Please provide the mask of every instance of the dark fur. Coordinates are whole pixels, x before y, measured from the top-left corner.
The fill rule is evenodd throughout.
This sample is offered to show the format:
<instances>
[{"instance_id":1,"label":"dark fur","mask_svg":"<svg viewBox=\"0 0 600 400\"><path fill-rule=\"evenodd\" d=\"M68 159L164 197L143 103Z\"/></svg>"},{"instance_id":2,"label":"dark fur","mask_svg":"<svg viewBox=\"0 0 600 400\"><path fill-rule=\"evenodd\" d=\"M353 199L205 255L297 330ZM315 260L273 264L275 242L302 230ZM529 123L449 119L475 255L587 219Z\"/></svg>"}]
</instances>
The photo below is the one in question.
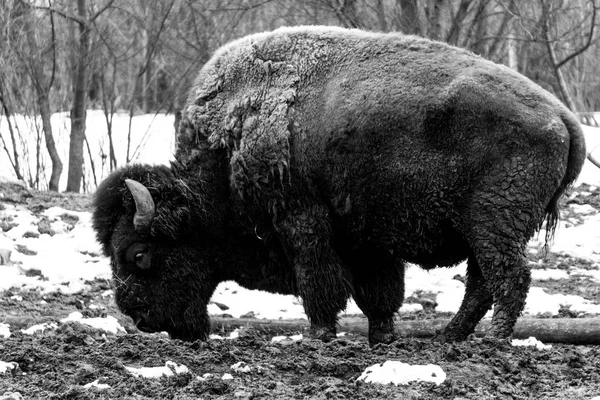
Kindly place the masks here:
<instances>
[{"instance_id":1,"label":"dark fur","mask_svg":"<svg viewBox=\"0 0 600 400\"><path fill-rule=\"evenodd\" d=\"M403 302L405 261L428 267L452 266L468 258L466 293L460 309L441 336L450 340L463 340L495 303L490 337L509 337L527 296L531 276L524 259L526 243L547 218L550 233L556 225L558 199L581 170L585 155L584 139L576 119L551 95L517 73L454 47L409 36L379 34L336 28L302 27L289 28L240 39L220 49L201 71L184 110L178 136L177 161L172 167L129 166L103 181L95 196L94 226L104 250L112 259L118 305L146 331L165 330L183 339L207 338L209 327L206 306L218 282L231 278L246 287L300 295L314 334L327 339L334 335L336 316L352 295L369 320L371 342L388 342L394 339L393 316ZM134 232L132 221L136 209L123 179L135 179L149 188L158 209L149 233ZM139 270L128 254L141 246L151 261L149 270Z\"/></svg>"}]
</instances>

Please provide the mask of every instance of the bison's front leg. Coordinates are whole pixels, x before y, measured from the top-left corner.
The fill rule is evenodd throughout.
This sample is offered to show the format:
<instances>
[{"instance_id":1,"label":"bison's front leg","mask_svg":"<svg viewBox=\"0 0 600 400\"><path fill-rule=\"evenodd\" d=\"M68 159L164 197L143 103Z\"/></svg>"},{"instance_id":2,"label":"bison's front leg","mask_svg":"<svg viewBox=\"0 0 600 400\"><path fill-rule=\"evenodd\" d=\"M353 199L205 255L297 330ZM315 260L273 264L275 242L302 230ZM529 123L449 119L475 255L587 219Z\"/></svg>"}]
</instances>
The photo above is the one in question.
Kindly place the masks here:
<instances>
[{"instance_id":1,"label":"bison's front leg","mask_svg":"<svg viewBox=\"0 0 600 400\"><path fill-rule=\"evenodd\" d=\"M321 206L315 205L291 211L277 226L284 249L294 268L299 294L303 301L303 305L311 325L311 336L325 340L335 339L337 314L346 307L348 300L352 293L351 275L332 248L332 231L327 209Z\"/></svg>"},{"instance_id":2,"label":"bison's front leg","mask_svg":"<svg viewBox=\"0 0 600 400\"><path fill-rule=\"evenodd\" d=\"M367 317L369 322L369 343L373 345L379 343L391 343L399 338L396 332L393 318L402 304L404 297L404 263L396 258L388 252L383 251L372 248L366 248L354 253L349 263L351 264L353 273L354 297L356 303Z\"/></svg>"}]
</instances>

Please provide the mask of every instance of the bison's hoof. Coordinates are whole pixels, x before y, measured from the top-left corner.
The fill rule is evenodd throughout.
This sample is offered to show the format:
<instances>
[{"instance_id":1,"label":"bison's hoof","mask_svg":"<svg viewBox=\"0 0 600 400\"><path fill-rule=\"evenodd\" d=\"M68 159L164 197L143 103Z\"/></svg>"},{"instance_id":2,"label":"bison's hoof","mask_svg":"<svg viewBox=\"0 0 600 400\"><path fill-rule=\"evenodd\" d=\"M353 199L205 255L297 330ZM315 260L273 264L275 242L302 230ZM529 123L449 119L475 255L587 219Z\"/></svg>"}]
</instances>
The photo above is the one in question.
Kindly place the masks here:
<instances>
[{"instance_id":1,"label":"bison's hoof","mask_svg":"<svg viewBox=\"0 0 600 400\"><path fill-rule=\"evenodd\" d=\"M336 339L336 332L335 328L315 327L311 327L309 331L309 337L313 339L317 339L326 342Z\"/></svg>"},{"instance_id":2,"label":"bison's hoof","mask_svg":"<svg viewBox=\"0 0 600 400\"><path fill-rule=\"evenodd\" d=\"M492 335L486 334L481 340L482 345L486 345L500 349L508 349L512 348L511 341L513 340L509 337L497 337Z\"/></svg>"},{"instance_id":3,"label":"bison's hoof","mask_svg":"<svg viewBox=\"0 0 600 400\"><path fill-rule=\"evenodd\" d=\"M377 344L389 344L396 341L400 338L396 332L392 331L393 332L385 331L374 331L369 333L369 343L371 347Z\"/></svg>"},{"instance_id":4,"label":"bison's hoof","mask_svg":"<svg viewBox=\"0 0 600 400\"><path fill-rule=\"evenodd\" d=\"M444 331L437 334L433 337L432 341L439 343L449 343L465 341L469 335L464 333L457 332L451 331Z\"/></svg>"}]
</instances>

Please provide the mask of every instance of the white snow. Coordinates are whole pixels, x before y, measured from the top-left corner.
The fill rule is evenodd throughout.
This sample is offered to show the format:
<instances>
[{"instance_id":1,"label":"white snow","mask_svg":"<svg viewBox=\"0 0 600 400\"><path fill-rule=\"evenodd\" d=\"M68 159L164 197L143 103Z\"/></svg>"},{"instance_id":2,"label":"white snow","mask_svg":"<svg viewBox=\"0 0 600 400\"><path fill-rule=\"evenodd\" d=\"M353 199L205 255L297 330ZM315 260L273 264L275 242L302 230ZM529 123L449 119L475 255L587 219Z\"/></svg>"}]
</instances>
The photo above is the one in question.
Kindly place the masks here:
<instances>
[{"instance_id":1,"label":"white snow","mask_svg":"<svg viewBox=\"0 0 600 400\"><path fill-rule=\"evenodd\" d=\"M232 281L228 281L220 284L217 288L211 300L215 302L224 303L230 308L223 311L215 305L209 310L215 315L228 314L236 318L252 312L256 318L271 319L278 319L282 318L291 319L306 318L303 308L298 299L293 296L285 296L261 291L249 290L242 287Z\"/></svg>"},{"instance_id":2,"label":"white snow","mask_svg":"<svg viewBox=\"0 0 600 400\"><path fill-rule=\"evenodd\" d=\"M11 260L13 265L3 267L0 290L12 287L35 288L41 288L43 292L59 291L68 294L80 292L86 288L84 280L92 280L97 277L109 279L110 275L109 262L107 258L95 256L100 254L101 250L91 227L91 216L89 212L79 213L54 207L46 211L43 215L56 224L60 215L64 214L77 216L78 220L71 230L64 229L53 236L42 234L37 238L33 237L23 238L24 232L38 232L37 224L41 218L35 216L23 207L4 203L5 208L0 214L4 218L12 218L12 222L19 224L5 233L0 233L0 247L12 250ZM39 276L27 276L23 273L28 270L38 270L44 278L42 281ZM36 254L27 255L15 250L20 246Z\"/></svg>"},{"instance_id":3,"label":"white snow","mask_svg":"<svg viewBox=\"0 0 600 400\"><path fill-rule=\"evenodd\" d=\"M558 254L567 254L571 256L588 260L595 263L600 263L600 213L585 217L585 223L580 225L567 227L565 221L560 220L551 248L551 252ZM535 236L530 243L530 246L543 246L544 242L543 230L540 234ZM600 175L600 170L597 171Z\"/></svg>"},{"instance_id":4,"label":"white snow","mask_svg":"<svg viewBox=\"0 0 600 400\"><path fill-rule=\"evenodd\" d=\"M231 340L239 338L239 329L235 329L226 336L224 337L220 335L215 334L211 334L209 335L209 339L214 340Z\"/></svg>"},{"instance_id":5,"label":"white snow","mask_svg":"<svg viewBox=\"0 0 600 400\"><path fill-rule=\"evenodd\" d=\"M89 318L84 318L80 312L73 312L67 317L60 321L64 323L69 322L76 322L93 327L94 328L108 333L117 334L122 333L126 333L126 331L119 323L116 318L110 315L104 318L99 317Z\"/></svg>"},{"instance_id":6,"label":"white snow","mask_svg":"<svg viewBox=\"0 0 600 400\"><path fill-rule=\"evenodd\" d=\"M553 280L568 279L570 275L567 271L563 270L555 269L534 269L530 272L532 272L532 280L544 281Z\"/></svg>"},{"instance_id":7,"label":"white snow","mask_svg":"<svg viewBox=\"0 0 600 400\"><path fill-rule=\"evenodd\" d=\"M230 367L231 370L237 373L247 373L251 372L252 368L246 363L243 361L241 361L234 364Z\"/></svg>"},{"instance_id":8,"label":"white snow","mask_svg":"<svg viewBox=\"0 0 600 400\"><path fill-rule=\"evenodd\" d=\"M577 268L572 268L570 271L571 276L583 276L588 277L597 282L600 283L600 270L596 269L593 270Z\"/></svg>"},{"instance_id":9,"label":"white snow","mask_svg":"<svg viewBox=\"0 0 600 400\"><path fill-rule=\"evenodd\" d=\"M422 365L412 365L397 361L388 360L381 364L377 364L369 367L356 379L368 383L404 385L416 381L433 382L438 385L444 382L446 378L446 374L440 366L432 364Z\"/></svg>"},{"instance_id":10,"label":"white snow","mask_svg":"<svg viewBox=\"0 0 600 400\"><path fill-rule=\"evenodd\" d=\"M272 337L271 342L291 341L299 341L303 339L303 335L301 334L296 334L298 335L294 335L286 336L284 335L280 336L276 336Z\"/></svg>"},{"instance_id":11,"label":"white snow","mask_svg":"<svg viewBox=\"0 0 600 400\"><path fill-rule=\"evenodd\" d=\"M166 164L173 159L174 149L174 116L162 114L135 115L132 120L130 156L132 162L159 164ZM108 139L106 134L107 126L103 112L99 110L87 110L86 133L99 181L108 175L108 161L101 156L109 154ZM70 124L69 112L52 114L51 122L58 153L65 167L60 180L59 189L63 191L66 187ZM115 153L118 165L122 166L126 160L129 125L129 115L125 113L119 113L114 115L112 126ZM36 135L22 134L23 145L18 147L21 155L24 148L31 158L24 158L20 161L24 169L35 171ZM12 121L15 128L22 132L35 132L35 125L41 126L41 121L18 115ZM0 170L5 174L10 173L11 178L15 178L14 172L5 152L0 152ZM50 176L51 168L51 163L46 151L41 151L41 163L45 166L46 180ZM87 182L94 182L91 173L91 167L87 149L85 149L84 159ZM6 118L0 118L0 131L5 138L9 137ZM12 156L12 146L10 140L6 141Z\"/></svg>"},{"instance_id":12,"label":"white snow","mask_svg":"<svg viewBox=\"0 0 600 400\"><path fill-rule=\"evenodd\" d=\"M592 303L592 302L576 295L567 295L558 293L551 295L546 294L545 296L548 303L548 310L544 313L548 313L551 308L556 310L556 304L568 307L571 311L576 312L594 315L600 315L600 305ZM557 315L555 311L551 311L551 315ZM542 303L544 300L540 298L539 302ZM542 309L541 308L538 303L538 309ZM535 288L537 292L540 288Z\"/></svg>"},{"instance_id":13,"label":"white snow","mask_svg":"<svg viewBox=\"0 0 600 400\"><path fill-rule=\"evenodd\" d=\"M99 390L104 390L109 389L112 387L110 385L106 384L99 383L99 379L84 385L85 390L86 389L95 388Z\"/></svg>"},{"instance_id":14,"label":"white snow","mask_svg":"<svg viewBox=\"0 0 600 400\"><path fill-rule=\"evenodd\" d=\"M9 372L18 367L18 364L15 362L8 362L0 361L0 374L1 374Z\"/></svg>"},{"instance_id":15,"label":"white snow","mask_svg":"<svg viewBox=\"0 0 600 400\"><path fill-rule=\"evenodd\" d=\"M600 128L591 127L585 125L581 125L586 139L586 146L588 153L590 152L598 159L600 159ZM583 169L576 182L577 185L584 183L595 186L600 186L600 172L597 167L592 164L589 160L586 160Z\"/></svg>"},{"instance_id":16,"label":"white snow","mask_svg":"<svg viewBox=\"0 0 600 400\"><path fill-rule=\"evenodd\" d=\"M139 377L150 378L159 378L163 376L172 376L176 374L185 374L190 373L189 369L184 365L179 365L174 362L170 361L166 361L164 366L160 367L142 367L138 368L125 366L126 369L132 374Z\"/></svg>"},{"instance_id":17,"label":"white snow","mask_svg":"<svg viewBox=\"0 0 600 400\"><path fill-rule=\"evenodd\" d=\"M552 345L547 345L538 340L534 337L530 337L527 339L514 339L510 342L512 346L530 347L534 347L539 350L546 350L552 348Z\"/></svg>"},{"instance_id":18,"label":"white snow","mask_svg":"<svg viewBox=\"0 0 600 400\"><path fill-rule=\"evenodd\" d=\"M8 324L4 323L0 323L0 337L8 338L11 336L10 327Z\"/></svg>"},{"instance_id":19,"label":"white snow","mask_svg":"<svg viewBox=\"0 0 600 400\"><path fill-rule=\"evenodd\" d=\"M58 325L55 323L44 323L42 324L37 324L30 327L26 329L22 329L21 332L28 335L32 335L39 332L43 333L46 330L53 330L58 328Z\"/></svg>"},{"instance_id":20,"label":"white snow","mask_svg":"<svg viewBox=\"0 0 600 400\"><path fill-rule=\"evenodd\" d=\"M201 376L196 376L196 379L200 381L205 381L214 376L214 374L210 373L205 373Z\"/></svg>"}]
</instances>

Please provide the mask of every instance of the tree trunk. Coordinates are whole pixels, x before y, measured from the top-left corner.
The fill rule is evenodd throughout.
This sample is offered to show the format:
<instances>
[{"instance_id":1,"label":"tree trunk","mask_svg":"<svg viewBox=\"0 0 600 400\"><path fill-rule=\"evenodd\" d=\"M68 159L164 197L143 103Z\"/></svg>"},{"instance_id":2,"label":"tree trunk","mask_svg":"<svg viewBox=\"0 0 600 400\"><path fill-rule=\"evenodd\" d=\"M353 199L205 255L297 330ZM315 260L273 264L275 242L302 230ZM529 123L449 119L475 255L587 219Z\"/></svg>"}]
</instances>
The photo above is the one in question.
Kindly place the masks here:
<instances>
[{"instance_id":1,"label":"tree trunk","mask_svg":"<svg viewBox=\"0 0 600 400\"><path fill-rule=\"evenodd\" d=\"M148 33L145 29L140 32L142 37L141 44L143 54L143 58L145 63L145 67L143 67L143 73L141 79L140 92L141 108L143 113L149 113L150 85L151 72L150 59L150 52L148 46L149 42L148 37Z\"/></svg>"},{"instance_id":2,"label":"tree trunk","mask_svg":"<svg viewBox=\"0 0 600 400\"><path fill-rule=\"evenodd\" d=\"M400 8L399 25L401 31L407 34L419 34L418 14L416 0L397 0Z\"/></svg>"},{"instance_id":3,"label":"tree trunk","mask_svg":"<svg viewBox=\"0 0 600 400\"><path fill-rule=\"evenodd\" d=\"M518 10L514 0L511 0L506 8L505 8L503 17L499 27L494 35L495 39L494 39L489 47L487 54L487 58L492 59L500 59L498 53L504 41L505 32Z\"/></svg>"},{"instance_id":4,"label":"tree trunk","mask_svg":"<svg viewBox=\"0 0 600 400\"><path fill-rule=\"evenodd\" d=\"M23 21L23 26L26 32L27 41L31 49L31 71L36 92L40 115L42 120L42 124L46 146L52 165L52 171L48 186L49 191L58 191L60 178L63 169L63 165L60 159L53 136L51 122L51 114L49 96L50 88L52 79L47 79L41 55L36 57L40 53L33 26L30 19L31 13Z\"/></svg>"},{"instance_id":5,"label":"tree trunk","mask_svg":"<svg viewBox=\"0 0 600 400\"><path fill-rule=\"evenodd\" d=\"M522 318L517 321L513 334L513 338L520 339L525 339L532 336L545 343L565 343L579 345L600 345L600 318L554 318L550 319L530 318ZM276 334L303 331L308 331L309 325L307 320L270 320L243 318L232 318L212 317L212 324L213 331L237 327L249 326L260 330ZM410 337L425 338L432 338L445 327L450 319L434 319L432 320L400 320L395 322L396 328L401 335ZM352 332L366 336L368 332L368 324L365 317L343 317L338 320L338 331ZM475 336L483 336L489 329L491 325L491 320L485 318L475 329Z\"/></svg>"},{"instance_id":6,"label":"tree trunk","mask_svg":"<svg viewBox=\"0 0 600 400\"><path fill-rule=\"evenodd\" d=\"M542 28L543 38L545 41L552 68L556 78L564 103L572 112L576 112L576 106L569 93L564 77L560 68L556 53L553 44L553 42L550 37L550 25L549 21L550 17L550 6L548 2L543 2Z\"/></svg>"},{"instance_id":7,"label":"tree trunk","mask_svg":"<svg viewBox=\"0 0 600 400\"><path fill-rule=\"evenodd\" d=\"M351 28L360 28L360 22L357 11L357 0L335 0L330 3L338 19L344 27Z\"/></svg>"},{"instance_id":8,"label":"tree trunk","mask_svg":"<svg viewBox=\"0 0 600 400\"><path fill-rule=\"evenodd\" d=\"M17 142L16 137L10 117L12 115L9 109L2 91L2 87L0 85L0 102L2 105L2 110L3 110L7 120L7 124L12 143L13 157L12 157L3 137L0 136L2 140L3 146L7 154L9 160L12 166L16 176L18 180L23 180L23 176L21 170L18 151L17 148Z\"/></svg>"},{"instance_id":9,"label":"tree trunk","mask_svg":"<svg viewBox=\"0 0 600 400\"><path fill-rule=\"evenodd\" d=\"M112 126L114 115L116 96L116 86L117 64L116 58L113 58L111 83L109 92L107 94L106 79L103 72L101 76L102 99L103 109L107 126L107 135L109 142L109 171L112 172L116 169L117 165L116 155L115 155Z\"/></svg>"},{"instance_id":10,"label":"tree trunk","mask_svg":"<svg viewBox=\"0 0 600 400\"><path fill-rule=\"evenodd\" d=\"M439 40L441 39L443 30L442 21L444 15L447 11L448 5L445 0L431 0L428 2L429 6L426 14L427 18L428 26L427 35L430 39Z\"/></svg>"},{"instance_id":11,"label":"tree trunk","mask_svg":"<svg viewBox=\"0 0 600 400\"><path fill-rule=\"evenodd\" d=\"M81 19L78 21L79 35L79 45L77 63L74 82L74 93L73 104L70 115L71 119L71 128L69 152L69 164L67 186L66 190L69 192L79 192L83 173L83 147L85 135L86 99L89 37L89 27L86 21L86 0L77 0L78 15Z\"/></svg>"},{"instance_id":12,"label":"tree trunk","mask_svg":"<svg viewBox=\"0 0 600 400\"><path fill-rule=\"evenodd\" d=\"M385 6L383 0L377 0L375 5L377 17L379 25L379 29L383 32L387 32L388 28L386 19L386 15Z\"/></svg>"},{"instance_id":13,"label":"tree trunk","mask_svg":"<svg viewBox=\"0 0 600 400\"><path fill-rule=\"evenodd\" d=\"M63 165L58 154L54 140L52 131L50 105L47 93L38 93L38 99L44 134L46 145L52 164L52 170L48 186L49 191L58 191L60 178L63 169Z\"/></svg>"},{"instance_id":14,"label":"tree trunk","mask_svg":"<svg viewBox=\"0 0 600 400\"><path fill-rule=\"evenodd\" d=\"M452 25L447 36L445 41L453 45L458 45L461 30L464 26L464 21L468 13L468 10L472 0L461 0L458 9L456 13L453 17ZM474 20L473 24L477 22Z\"/></svg>"}]
</instances>

